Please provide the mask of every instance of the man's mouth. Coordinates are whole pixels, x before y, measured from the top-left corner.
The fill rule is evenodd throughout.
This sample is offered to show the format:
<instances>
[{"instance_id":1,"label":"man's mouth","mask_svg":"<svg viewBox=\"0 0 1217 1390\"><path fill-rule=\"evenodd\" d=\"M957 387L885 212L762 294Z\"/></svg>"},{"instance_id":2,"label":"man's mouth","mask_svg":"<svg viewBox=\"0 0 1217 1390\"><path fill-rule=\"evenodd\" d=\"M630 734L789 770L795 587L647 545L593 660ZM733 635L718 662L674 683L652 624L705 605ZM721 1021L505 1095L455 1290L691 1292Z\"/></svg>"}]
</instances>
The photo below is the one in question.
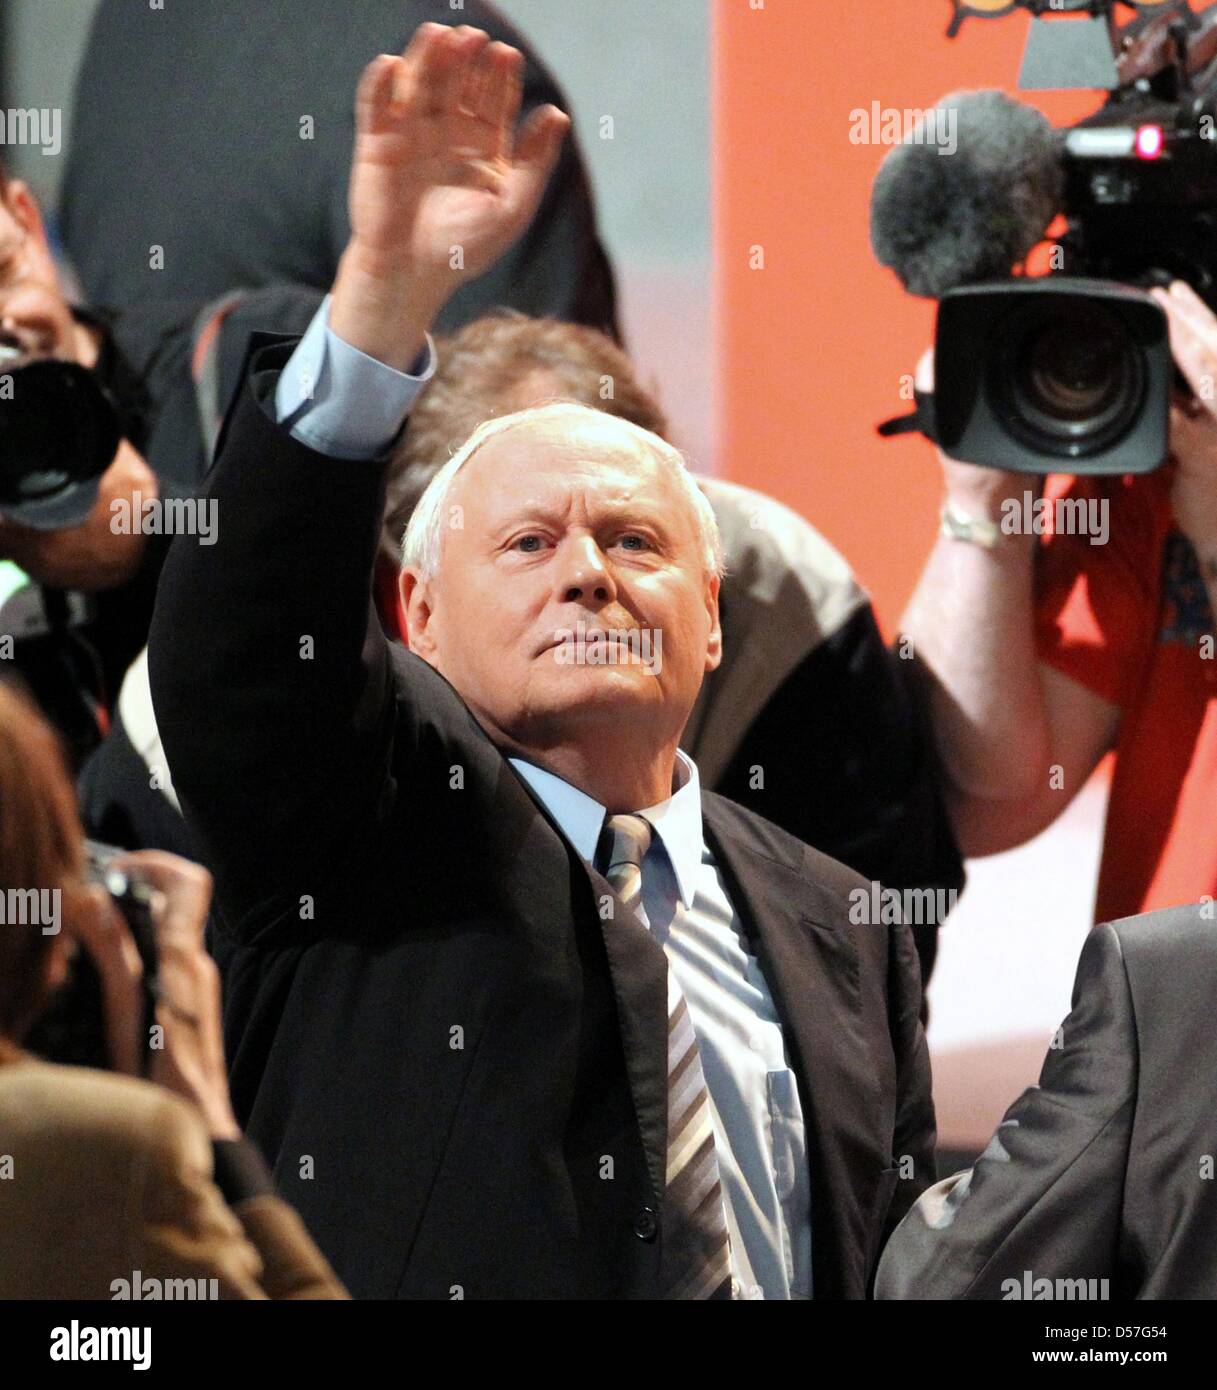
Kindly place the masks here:
<instances>
[{"instance_id":1,"label":"man's mouth","mask_svg":"<svg viewBox=\"0 0 1217 1390\"><path fill-rule=\"evenodd\" d=\"M552 635L541 648L539 654L543 654L560 646L584 646L592 644L625 644L629 639L629 629L593 629L580 626L575 628L560 629Z\"/></svg>"},{"instance_id":2,"label":"man's mouth","mask_svg":"<svg viewBox=\"0 0 1217 1390\"><path fill-rule=\"evenodd\" d=\"M48 341L44 341L41 335L20 334L10 329L0 329L0 372L17 369L33 362L53 357L53 345Z\"/></svg>"},{"instance_id":3,"label":"man's mouth","mask_svg":"<svg viewBox=\"0 0 1217 1390\"><path fill-rule=\"evenodd\" d=\"M18 345L8 340L0 340L0 371L8 370L23 366L28 359L27 353Z\"/></svg>"}]
</instances>

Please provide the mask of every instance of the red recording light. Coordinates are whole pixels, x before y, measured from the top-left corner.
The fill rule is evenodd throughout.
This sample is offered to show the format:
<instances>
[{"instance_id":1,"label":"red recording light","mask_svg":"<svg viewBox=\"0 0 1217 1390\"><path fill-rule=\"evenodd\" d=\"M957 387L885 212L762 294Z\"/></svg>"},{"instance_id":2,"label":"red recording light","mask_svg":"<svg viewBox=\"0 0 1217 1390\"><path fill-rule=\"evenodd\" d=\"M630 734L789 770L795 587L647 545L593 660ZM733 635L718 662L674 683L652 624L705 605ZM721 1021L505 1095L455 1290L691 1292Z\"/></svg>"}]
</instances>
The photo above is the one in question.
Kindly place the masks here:
<instances>
[{"instance_id":1,"label":"red recording light","mask_svg":"<svg viewBox=\"0 0 1217 1390\"><path fill-rule=\"evenodd\" d=\"M1136 150L1139 157L1146 160L1153 160L1159 158L1163 151L1164 145L1164 133L1161 126L1154 124L1147 124L1138 128L1136 136Z\"/></svg>"}]
</instances>

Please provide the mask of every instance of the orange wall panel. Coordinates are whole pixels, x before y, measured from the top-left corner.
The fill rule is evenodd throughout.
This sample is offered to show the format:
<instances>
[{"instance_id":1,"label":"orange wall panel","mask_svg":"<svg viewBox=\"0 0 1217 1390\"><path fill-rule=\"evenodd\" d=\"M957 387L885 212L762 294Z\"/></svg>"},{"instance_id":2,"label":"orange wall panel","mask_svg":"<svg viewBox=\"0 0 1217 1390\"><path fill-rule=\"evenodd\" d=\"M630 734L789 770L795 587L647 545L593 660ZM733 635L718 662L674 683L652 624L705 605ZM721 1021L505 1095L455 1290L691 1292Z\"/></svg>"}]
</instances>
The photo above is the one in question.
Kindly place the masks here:
<instances>
[{"instance_id":1,"label":"orange wall panel","mask_svg":"<svg viewBox=\"0 0 1217 1390\"><path fill-rule=\"evenodd\" d=\"M931 447L919 438L881 442L873 431L876 422L910 408L899 396L902 373L910 373L932 334L934 305L906 295L894 276L874 262L869 243L869 186L887 148L850 143L851 112L877 101L883 108L925 109L954 89L1015 86L1029 19L970 20L954 42L944 37L951 10L948 0L763 0L714 0L714 216L719 472L770 492L803 513L842 549L873 593L884 627L891 632L911 591L938 522L939 474ZM1034 101L1059 125L1097 107L1097 93L1035 96ZM754 247L763 248L764 269L751 268Z\"/></svg>"}]
</instances>

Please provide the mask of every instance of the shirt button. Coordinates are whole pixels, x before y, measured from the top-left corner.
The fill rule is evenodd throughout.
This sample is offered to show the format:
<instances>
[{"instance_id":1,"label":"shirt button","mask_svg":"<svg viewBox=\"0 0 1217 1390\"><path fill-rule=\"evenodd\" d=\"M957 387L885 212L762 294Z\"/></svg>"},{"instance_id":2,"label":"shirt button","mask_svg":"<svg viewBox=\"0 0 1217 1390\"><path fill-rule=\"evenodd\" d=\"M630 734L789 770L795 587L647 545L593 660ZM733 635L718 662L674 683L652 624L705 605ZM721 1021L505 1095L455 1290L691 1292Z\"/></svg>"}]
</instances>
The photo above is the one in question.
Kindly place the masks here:
<instances>
[{"instance_id":1,"label":"shirt button","mask_svg":"<svg viewBox=\"0 0 1217 1390\"><path fill-rule=\"evenodd\" d=\"M731 1280L731 1296L733 1300L738 1300L740 1297L740 1284L737 1278L733 1277Z\"/></svg>"},{"instance_id":2,"label":"shirt button","mask_svg":"<svg viewBox=\"0 0 1217 1390\"><path fill-rule=\"evenodd\" d=\"M634 1224L634 1233L640 1239L649 1243L654 1241L657 1235L658 1227L656 1212L651 1207L643 1207L637 1215Z\"/></svg>"}]
</instances>

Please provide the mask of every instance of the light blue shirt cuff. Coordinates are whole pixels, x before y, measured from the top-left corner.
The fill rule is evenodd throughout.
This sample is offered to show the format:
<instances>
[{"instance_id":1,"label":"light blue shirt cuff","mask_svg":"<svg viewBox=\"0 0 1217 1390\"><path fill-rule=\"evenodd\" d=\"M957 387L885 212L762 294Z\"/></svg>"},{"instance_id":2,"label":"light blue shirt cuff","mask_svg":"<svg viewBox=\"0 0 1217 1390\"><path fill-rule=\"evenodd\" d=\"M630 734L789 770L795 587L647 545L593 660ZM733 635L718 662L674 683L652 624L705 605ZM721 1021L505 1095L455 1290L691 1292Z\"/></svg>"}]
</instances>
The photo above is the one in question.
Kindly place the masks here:
<instances>
[{"instance_id":1,"label":"light blue shirt cuff","mask_svg":"<svg viewBox=\"0 0 1217 1390\"><path fill-rule=\"evenodd\" d=\"M413 365L418 374L402 373L360 351L336 335L328 324L331 296L327 295L280 375L275 393L276 421L289 425L292 438L318 452L339 459L366 460L377 458L387 450L397 436L420 390L436 371L436 352L429 333L425 348Z\"/></svg>"}]
</instances>

